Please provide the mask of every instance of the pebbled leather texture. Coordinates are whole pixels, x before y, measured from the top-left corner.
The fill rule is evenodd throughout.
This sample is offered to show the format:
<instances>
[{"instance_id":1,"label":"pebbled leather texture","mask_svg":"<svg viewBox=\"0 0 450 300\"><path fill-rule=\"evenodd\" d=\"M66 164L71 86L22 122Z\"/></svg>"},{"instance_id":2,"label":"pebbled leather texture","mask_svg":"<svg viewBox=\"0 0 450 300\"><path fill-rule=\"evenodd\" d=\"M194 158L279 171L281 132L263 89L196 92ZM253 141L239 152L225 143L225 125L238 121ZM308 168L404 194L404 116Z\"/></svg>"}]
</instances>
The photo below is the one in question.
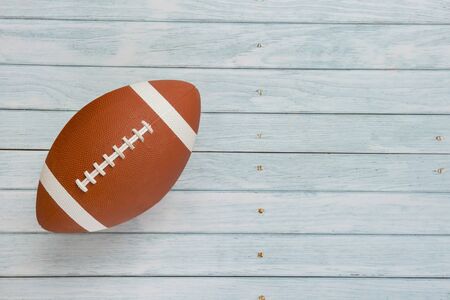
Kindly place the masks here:
<instances>
[{"instance_id":1,"label":"pebbled leather texture","mask_svg":"<svg viewBox=\"0 0 450 300\"><path fill-rule=\"evenodd\" d=\"M47 156L46 163L55 176L67 191L81 206L106 227L110 227L126 221L140 214L155 205L173 186L185 167L191 153L171 130L147 104L128 86L110 92L92 101L75 114L58 135ZM200 96L198 90L190 83L173 80L162 80L150 82L171 104L197 134L200 118ZM36 209L37 219L44 229L55 232L84 232L85 230L77 224L56 204L40 183L37 194ZM124 152L125 158L116 158L114 167L105 167L105 176L97 175L95 184L87 184L88 192L81 191L74 181L77 179L84 180L84 171L92 172L94 162L101 163L103 154L113 154L113 145L119 146L123 143L122 137L131 137L133 128L139 130L142 126L141 121L149 122L154 130L153 134L145 133L143 143L139 140L134 143L135 150L128 149Z\"/></svg>"}]
</instances>

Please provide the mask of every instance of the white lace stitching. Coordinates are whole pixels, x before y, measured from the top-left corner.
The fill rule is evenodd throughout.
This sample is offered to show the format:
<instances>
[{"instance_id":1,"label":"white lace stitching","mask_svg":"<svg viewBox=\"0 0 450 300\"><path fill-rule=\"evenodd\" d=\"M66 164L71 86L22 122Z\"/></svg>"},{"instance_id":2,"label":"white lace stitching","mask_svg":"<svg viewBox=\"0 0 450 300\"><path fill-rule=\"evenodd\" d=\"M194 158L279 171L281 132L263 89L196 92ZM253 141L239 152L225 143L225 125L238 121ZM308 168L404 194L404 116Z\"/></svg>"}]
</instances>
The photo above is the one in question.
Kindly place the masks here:
<instances>
[{"instance_id":1,"label":"white lace stitching","mask_svg":"<svg viewBox=\"0 0 450 300\"><path fill-rule=\"evenodd\" d=\"M106 172L104 170L107 166L114 167L115 165L114 160L119 157L123 159L125 158L124 151L128 149L134 150L135 146L133 144L139 139L142 143L144 140L143 134L147 133L148 131L151 135L153 132L151 125L144 121L141 122L143 126L140 130L132 129L133 135L128 140L125 136L121 139L125 142L119 147L115 145L111 148L115 151L110 155L103 154L104 161L100 165L95 162L93 164L94 170L91 172L85 171L84 173L85 177L82 181L77 178L75 181L78 187L84 192L88 192L87 185L90 184L96 184L95 176L99 175L105 176Z\"/></svg>"}]
</instances>

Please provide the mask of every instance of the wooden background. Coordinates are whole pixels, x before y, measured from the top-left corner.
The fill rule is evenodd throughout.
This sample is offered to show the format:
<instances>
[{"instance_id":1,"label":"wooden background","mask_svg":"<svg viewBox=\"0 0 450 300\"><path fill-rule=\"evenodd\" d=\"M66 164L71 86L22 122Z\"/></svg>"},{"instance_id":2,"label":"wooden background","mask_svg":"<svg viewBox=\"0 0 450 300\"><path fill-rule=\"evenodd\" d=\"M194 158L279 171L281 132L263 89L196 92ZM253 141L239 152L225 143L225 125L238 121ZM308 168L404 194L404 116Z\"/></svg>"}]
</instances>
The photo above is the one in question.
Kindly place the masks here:
<instances>
[{"instance_id":1,"label":"wooden background","mask_svg":"<svg viewBox=\"0 0 450 300\"><path fill-rule=\"evenodd\" d=\"M194 1L172 0L99 1L0 0L0 299L8 299L334 299L450 299L450 61L450 0L342 0L252 0ZM202 121L196 149L183 175L170 194L152 210L130 222L101 233L78 235L45 234L35 222L34 202L38 175L50 144L66 121L88 101L114 88L146 79L185 79L197 85L202 95Z\"/></svg>"}]
</instances>

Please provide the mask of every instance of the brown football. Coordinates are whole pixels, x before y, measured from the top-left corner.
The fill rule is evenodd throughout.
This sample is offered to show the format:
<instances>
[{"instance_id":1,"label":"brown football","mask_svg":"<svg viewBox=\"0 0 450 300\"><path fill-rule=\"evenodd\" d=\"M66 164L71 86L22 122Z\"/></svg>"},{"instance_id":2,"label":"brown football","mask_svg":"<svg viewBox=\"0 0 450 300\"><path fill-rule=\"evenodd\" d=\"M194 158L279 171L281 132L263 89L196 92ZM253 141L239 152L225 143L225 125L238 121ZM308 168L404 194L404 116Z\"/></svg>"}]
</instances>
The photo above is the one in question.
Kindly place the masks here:
<instances>
[{"instance_id":1,"label":"brown football","mask_svg":"<svg viewBox=\"0 0 450 300\"><path fill-rule=\"evenodd\" d=\"M44 164L38 186L36 204L36 213L39 224L46 230L54 232L87 232L105 229L129 220L147 210L161 200L174 184L184 169L191 153L198 130L200 117L200 95L194 85L183 81L171 80L160 80L132 84L112 91L92 101L75 114L62 130L52 145Z\"/></svg>"}]
</instances>

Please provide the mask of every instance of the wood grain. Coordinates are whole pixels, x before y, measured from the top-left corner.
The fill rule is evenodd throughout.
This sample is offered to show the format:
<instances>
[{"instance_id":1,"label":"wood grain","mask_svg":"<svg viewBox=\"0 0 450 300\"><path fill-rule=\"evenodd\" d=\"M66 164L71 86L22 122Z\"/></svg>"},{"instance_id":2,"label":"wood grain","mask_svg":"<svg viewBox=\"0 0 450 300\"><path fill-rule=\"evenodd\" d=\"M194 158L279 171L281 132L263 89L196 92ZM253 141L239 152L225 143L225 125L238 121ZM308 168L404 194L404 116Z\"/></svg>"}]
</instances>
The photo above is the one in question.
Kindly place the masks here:
<instances>
[{"instance_id":1,"label":"wood grain","mask_svg":"<svg viewBox=\"0 0 450 300\"><path fill-rule=\"evenodd\" d=\"M195 147L195 151L240 152L309 152L358 153L450 153L450 115L410 116L398 115L319 115L249 114L210 114L204 113L201 118L201 127ZM48 111L0 111L0 120L5 125L0 127L0 149L49 149L55 138L68 120L73 116L74 112Z\"/></svg>"},{"instance_id":2,"label":"wood grain","mask_svg":"<svg viewBox=\"0 0 450 300\"><path fill-rule=\"evenodd\" d=\"M450 69L450 25L412 25L408 26L390 25L315 25L281 24L250 24L212 23L207 25L194 23L112 22L20 20L0 20L0 64L28 64L73 65L165 67L276 68L359 69Z\"/></svg>"},{"instance_id":3,"label":"wood grain","mask_svg":"<svg viewBox=\"0 0 450 300\"><path fill-rule=\"evenodd\" d=\"M95 277L93 278L8 278L0 279L1 299L118 299L160 299L177 300L181 299L192 300L202 300L257 299L262 295L269 299L299 300L303 299L336 300L346 299L353 300L366 299L373 300L394 298L399 299L419 300L432 299L446 299L450 291L449 279L419 279L339 278L223 278L206 277L194 278L167 277L137 278L113 278Z\"/></svg>"},{"instance_id":4,"label":"wood grain","mask_svg":"<svg viewBox=\"0 0 450 300\"><path fill-rule=\"evenodd\" d=\"M214 190L221 191L225 190L266 191L280 190L337 191L376 191L421 192L450 192L448 181L450 162L450 155L390 155L316 154L238 153L194 153L174 189L179 190ZM43 151L0 151L0 169L5 171L0 173L0 189L35 189L38 181L40 171L47 152ZM258 165L262 170L258 172Z\"/></svg>"},{"instance_id":5,"label":"wood grain","mask_svg":"<svg viewBox=\"0 0 450 300\"><path fill-rule=\"evenodd\" d=\"M89 234L67 235L45 234L0 234L0 241L3 254L0 258L0 276L94 276L98 275L115 276L321 276L382 277L450 277L450 236L366 236L360 235L348 236L326 235L263 235L167 234ZM263 257L256 256L262 250Z\"/></svg>"},{"instance_id":6,"label":"wood grain","mask_svg":"<svg viewBox=\"0 0 450 300\"><path fill-rule=\"evenodd\" d=\"M414 193L343 193L309 192L231 192L171 191L160 203L144 214L122 225L112 228L107 232L158 233L302 233L322 234L326 233L343 234L450 234L450 224L447 219L450 208L450 194ZM2 190L0 194L0 232L43 232L35 217L35 191ZM260 208L264 209L263 213L257 212Z\"/></svg>"},{"instance_id":7,"label":"wood grain","mask_svg":"<svg viewBox=\"0 0 450 300\"><path fill-rule=\"evenodd\" d=\"M106 92L131 83L154 79L180 79L194 83L202 93L202 112L254 112L277 113L356 113L419 114L450 114L450 71L421 71L333 70L273 70L142 68L88 67L18 66L8 66L2 65L0 69L0 108L21 109L78 110L93 99Z\"/></svg>"},{"instance_id":8,"label":"wood grain","mask_svg":"<svg viewBox=\"0 0 450 300\"><path fill-rule=\"evenodd\" d=\"M450 6L447 0L367 0L241 1L117 0L107 5L101 1L2 0L0 7L0 166L0 299L162 299L256 299L263 294L268 299L448 299L450 292L449 168L450 60ZM88 235L56 235L43 233L35 221L34 200L40 169L50 143L68 117L96 96L123 85L144 80L169 78L182 79L195 83L202 93L204 114L197 149L174 190L152 210L133 220L103 233Z\"/></svg>"},{"instance_id":9,"label":"wood grain","mask_svg":"<svg viewBox=\"0 0 450 300\"><path fill-rule=\"evenodd\" d=\"M186 1L178 0L136 0L132 2L123 0L114 1L114 5L107 6L101 1L76 0L54 2L49 0L42 1L32 0L3 0L0 15L2 17L69 19L88 20L134 20L157 21L209 21L232 22L307 22L322 23L326 22L339 23L350 22L355 23L448 23L450 18L448 2L439 0L404 0L400 1L378 0L363 1L351 0L340 1L324 0L304 0L300 2L294 0L272 1L232 0L211 2L207 0Z\"/></svg>"}]
</instances>

